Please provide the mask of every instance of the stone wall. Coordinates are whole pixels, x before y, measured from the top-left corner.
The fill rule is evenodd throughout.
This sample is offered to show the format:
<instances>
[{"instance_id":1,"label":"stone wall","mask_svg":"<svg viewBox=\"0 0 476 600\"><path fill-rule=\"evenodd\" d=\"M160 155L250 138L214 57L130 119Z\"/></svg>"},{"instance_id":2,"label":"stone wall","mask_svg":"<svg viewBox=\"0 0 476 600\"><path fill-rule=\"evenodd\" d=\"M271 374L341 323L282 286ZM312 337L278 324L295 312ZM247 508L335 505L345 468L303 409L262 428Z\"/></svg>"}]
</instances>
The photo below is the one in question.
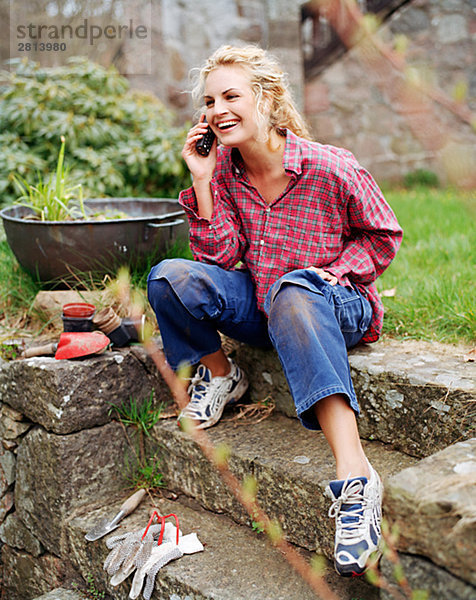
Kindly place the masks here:
<instances>
[{"instance_id":1,"label":"stone wall","mask_svg":"<svg viewBox=\"0 0 476 600\"><path fill-rule=\"evenodd\" d=\"M83 535L103 516L114 515L129 492L124 477L124 466L135 462L129 440L134 438L111 415L111 404L118 405L132 397L139 400L153 393L158 402L170 400L170 395L153 362L139 345L77 360L57 361L52 356L0 362L0 571L7 600L30 600L58 586L69 587L91 576L116 599L125 599L130 587L110 591L103 568L105 546L86 543ZM400 525L401 539L399 547L425 577L423 589L440 590L433 596L442 600L468 600L474 597L475 578L469 566L476 542L474 492L476 465L475 413L475 366L451 352L424 344L383 341L351 351L351 371L363 412L360 427L369 458L381 474L394 477L386 483L386 509ZM263 506L272 516L283 520L287 537L304 548L330 550L331 521L314 516L327 514L328 506L321 494L333 472L331 453L322 436L303 430L296 420L277 416L240 428L234 418L209 431L214 445L224 444L231 449L230 464L239 478L252 474L257 480ZM236 522L247 523L199 450L174 421L161 421L147 439L147 455L156 458L170 492L189 494L206 508L229 514ZM292 403L276 353L227 342L227 346L249 375L252 399L273 398L278 412L291 413ZM222 569L209 594L191 594L205 600L229 598L230 568ZM190 574L189 562L167 585L192 593L185 576L195 584L197 577ZM205 561L218 562L207 533ZM225 525L226 535L231 547L237 539L229 525ZM197 563L195 574L210 573L210 565ZM223 555L224 537L215 546L215 552ZM309 457L309 463L298 464L293 456ZM149 518L145 506L136 526ZM269 565L262 549L257 560ZM196 515L190 519L190 527L197 528ZM228 587L225 595L219 591L221 583ZM438 545L435 540L442 531L444 539ZM279 580L269 578L269 585L279 585ZM203 521L215 518L209 512ZM207 531L217 528L212 521ZM163 514L181 511L166 509ZM243 563L233 557L234 565ZM414 587L422 585L417 577Z\"/></svg>"},{"instance_id":2,"label":"stone wall","mask_svg":"<svg viewBox=\"0 0 476 600\"><path fill-rule=\"evenodd\" d=\"M150 89L177 112L180 121L192 118L190 71L201 64L212 51L222 44L255 43L267 48L276 55L289 75L296 101L305 114L316 140L349 148L380 182L399 180L407 173L421 168L435 171L442 181L473 187L476 160L475 135L471 126L439 102L423 100L424 110L410 106L398 95L403 77L388 64L384 71L368 67L358 48L349 51L317 77L305 79L301 49L300 11L303 1L265 0L204 0L198 5L192 0L162 0L153 3L153 76L131 77L132 85ZM473 65L476 52L476 0L413 0L396 12L380 32L391 47L395 38L406 39L406 58L410 67L415 68L450 100L457 89L472 110L476 110L476 75Z\"/></svg>"},{"instance_id":3,"label":"stone wall","mask_svg":"<svg viewBox=\"0 0 476 600\"><path fill-rule=\"evenodd\" d=\"M420 168L432 169L445 181L471 186L476 184L474 177L476 161L474 129L439 102L423 100L426 111L401 98L401 76L388 64L384 72L368 67L370 61L363 60L360 50L355 48L317 77L307 82L305 92L305 110L317 139L324 142L346 147L355 153L360 162L380 180L395 180L410 171ZM474 112L476 108L476 73L474 67L474 57L476 53L476 2L464 0L414 0L395 13L384 30L383 37L391 44L396 36L406 36L406 58L409 66L418 70L422 77L451 100L458 89Z\"/></svg>"},{"instance_id":4,"label":"stone wall","mask_svg":"<svg viewBox=\"0 0 476 600\"><path fill-rule=\"evenodd\" d=\"M0 359L0 568L5 597L11 600L28 600L66 582L81 581L69 558L70 552L68 536L71 518L124 498L127 482L124 477L125 464L134 465L134 456L120 423L114 420L111 404L120 405L132 397L139 401L153 394L157 401L168 401L169 397L153 364L141 347L132 347L81 360L56 361L54 357L40 357L9 362Z\"/></svg>"},{"instance_id":5,"label":"stone wall","mask_svg":"<svg viewBox=\"0 0 476 600\"><path fill-rule=\"evenodd\" d=\"M286 66L298 102L302 104L303 82L302 59L299 44L300 4L299 0L202 0L198 3L194 0L152 0L152 76L129 76L133 87L149 89L177 112L179 120L183 121L192 118L194 113L189 92L191 88L191 70L200 66L213 51L223 44L239 44L250 43L269 48Z\"/></svg>"}]
</instances>

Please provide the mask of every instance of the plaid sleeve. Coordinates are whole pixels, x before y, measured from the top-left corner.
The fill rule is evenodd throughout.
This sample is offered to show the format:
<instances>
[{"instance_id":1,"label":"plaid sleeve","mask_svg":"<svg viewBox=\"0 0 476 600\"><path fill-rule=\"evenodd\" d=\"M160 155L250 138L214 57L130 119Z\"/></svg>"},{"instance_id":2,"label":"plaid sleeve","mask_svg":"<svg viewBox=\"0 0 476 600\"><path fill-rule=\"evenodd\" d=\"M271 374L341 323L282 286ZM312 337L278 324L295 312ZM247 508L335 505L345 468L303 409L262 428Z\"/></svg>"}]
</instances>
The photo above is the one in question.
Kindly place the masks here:
<instances>
[{"instance_id":1,"label":"plaid sleeve","mask_svg":"<svg viewBox=\"0 0 476 600\"><path fill-rule=\"evenodd\" d=\"M344 192L347 196L347 215L350 234L344 242L343 250L339 257L324 268L339 278L348 277L350 281L365 285L372 283L389 265L395 256L401 242L403 233L392 210L384 198L378 186L369 173L361 167L355 167L354 176L344 188Z\"/></svg>"},{"instance_id":2,"label":"plaid sleeve","mask_svg":"<svg viewBox=\"0 0 476 600\"><path fill-rule=\"evenodd\" d=\"M212 179L211 188L214 200L214 210L210 221L199 216L195 193L192 187L180 193L179 202L184 208L189 221L190 237L190 247L195 259L202 262L218 265L225 269L231 269L242 258L246 244L240 223L235 211L230 208L226 192Z\"/></svg>"}]
</instances>

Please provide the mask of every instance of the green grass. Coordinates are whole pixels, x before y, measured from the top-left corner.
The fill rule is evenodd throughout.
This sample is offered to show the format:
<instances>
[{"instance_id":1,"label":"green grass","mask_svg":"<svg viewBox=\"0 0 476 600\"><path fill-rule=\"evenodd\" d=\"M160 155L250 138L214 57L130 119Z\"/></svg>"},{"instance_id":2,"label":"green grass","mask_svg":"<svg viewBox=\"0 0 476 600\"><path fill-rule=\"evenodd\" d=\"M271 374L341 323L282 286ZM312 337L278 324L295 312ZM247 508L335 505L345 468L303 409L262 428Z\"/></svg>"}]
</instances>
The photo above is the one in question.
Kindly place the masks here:
<instances>
[{"instance_id":1,"label":"green grass","mask_svg":"<svg viewBox=\"0 0 476 600\"><path fill-rule=\"evenodd\" d=\"M153 392L149 397L139 401L131 397L128 402L124 401L121 405L112 404L108 414L116 413L117 418L124 426L132 427L136 434L134 440L129 434L126 439L134 452L134 459L129 459L127 453L125 459L124 475L126 479L133 488L155 489L164 485L163 476L159 469L157 456L147 456L145 444L145 437L151 436L149 432L160 419L164 406L163 402L156 405ZM137 449L133 450L136 444Z\"/></svg>"},{"instance_id":2,"label":"green grass","mask_svg":"<svg viewBox=\"0 0 476 600\"><path fill-rule=\"evenodd\" d=\"M421 187L410 191L390 190L385 194L404 230L404 240L395 260L377 282L379 292L395 288L395 296L383 298L386 311L384 333L401 338L410 338L449 343L473 343L476 339L475 291L476 259L476 194L459 190L440 190Z\"/></svg>"},{"instance_id":3,"label":"green grass","mask_svg":"<svg viewBox=\"0 0 476 600\"><path fill-rule=\"evenodd\" d=\"M6 328L19 328L23 326L27 315L40 288L20 267L9 246L6 240L0 240L0 320Z\"/></svg>"},{"instance_id":4,"label":"green grass","mask_svg":"<svg viewBox=\"0 0 476 600\"><path fill-rule=\"evenodd\" d=\"M163 403L160 403L159 406L155 406L153 394L152 392L149 397L140 402L130 396L129 402L124 401L120 406L112 403L108 414L116 413L120 421L127 426L133 426L144 435L149 436L149 431L159 420L164 407Z\"/></svg>"}]
</instances>

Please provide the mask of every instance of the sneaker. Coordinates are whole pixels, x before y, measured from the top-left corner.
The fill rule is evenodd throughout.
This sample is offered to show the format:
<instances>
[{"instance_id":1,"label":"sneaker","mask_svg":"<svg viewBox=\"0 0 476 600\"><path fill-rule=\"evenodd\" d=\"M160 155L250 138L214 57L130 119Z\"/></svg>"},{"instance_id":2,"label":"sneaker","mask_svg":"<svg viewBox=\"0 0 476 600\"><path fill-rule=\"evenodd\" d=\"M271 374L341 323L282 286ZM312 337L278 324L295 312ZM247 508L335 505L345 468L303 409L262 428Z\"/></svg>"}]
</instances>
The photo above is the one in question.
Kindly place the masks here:
<instances>
[{"instance_id":1,"label":"sneaker","mask_svg":"<svg viewBox=\"0 0 476 600\"><path fill-rule=\"evenodd\" d=\"M329 516L335 518L336 528L334 555L336 571L343 576L355 576L362 575L368 567L368 562L371 555L377 551L376 560L380 554L379 545L381 534L381 510L383 487L378 474L369 463L371 478L361 477L331 481L327 488L333 501L329 511Z\"/></svg>"},{"instance_id":2,"label":"sneaker","mask_svg":"<svg viewBox=\"0 0 476 600\"><path fill-rule=\"evenodd\" d=\"M198 430L210 427L218 422L226 405L236 403L243 395L249 386L246 376L233 360L229 359L231 372L225 376L212 377L211 372L206 366L200 363L188 389L191 401L181 412L178 419L178 424L184 417L195 421Z\"/></svg>"}]
</instances>

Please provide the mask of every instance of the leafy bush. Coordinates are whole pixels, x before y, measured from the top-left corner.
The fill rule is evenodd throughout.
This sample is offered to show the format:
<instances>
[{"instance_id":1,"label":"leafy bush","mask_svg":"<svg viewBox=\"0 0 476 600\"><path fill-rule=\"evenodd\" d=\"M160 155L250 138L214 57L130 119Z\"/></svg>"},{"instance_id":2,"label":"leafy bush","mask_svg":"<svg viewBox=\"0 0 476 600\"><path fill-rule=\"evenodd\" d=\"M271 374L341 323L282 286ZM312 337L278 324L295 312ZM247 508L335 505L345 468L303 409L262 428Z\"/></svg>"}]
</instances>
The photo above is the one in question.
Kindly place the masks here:
<instances>
[{"instance_id":1,"label":"leafy bush","mask_svg":"<svg viewBox=\"0 0 476 600\"><path fill-rule=\"evenodd\" d=\"M65 136L67 145L66 164L74 181L81 183L86 195L126 197L130 196L175 197L179 191L188 185L188 174L180 155L186 129L173 126L173 116L153 94L130 90L128 81L113 68L106 69L83 58L72 58L66 67L44 68L31 61L14 59L12 72L2 72L0 111L0 144L4 150L0 156L0 200L2 204L11 203L18 195L13 182L13 173L31 183L38 180L38 172L54 171L61 136Z\"/></svg>"}]
</instances>

